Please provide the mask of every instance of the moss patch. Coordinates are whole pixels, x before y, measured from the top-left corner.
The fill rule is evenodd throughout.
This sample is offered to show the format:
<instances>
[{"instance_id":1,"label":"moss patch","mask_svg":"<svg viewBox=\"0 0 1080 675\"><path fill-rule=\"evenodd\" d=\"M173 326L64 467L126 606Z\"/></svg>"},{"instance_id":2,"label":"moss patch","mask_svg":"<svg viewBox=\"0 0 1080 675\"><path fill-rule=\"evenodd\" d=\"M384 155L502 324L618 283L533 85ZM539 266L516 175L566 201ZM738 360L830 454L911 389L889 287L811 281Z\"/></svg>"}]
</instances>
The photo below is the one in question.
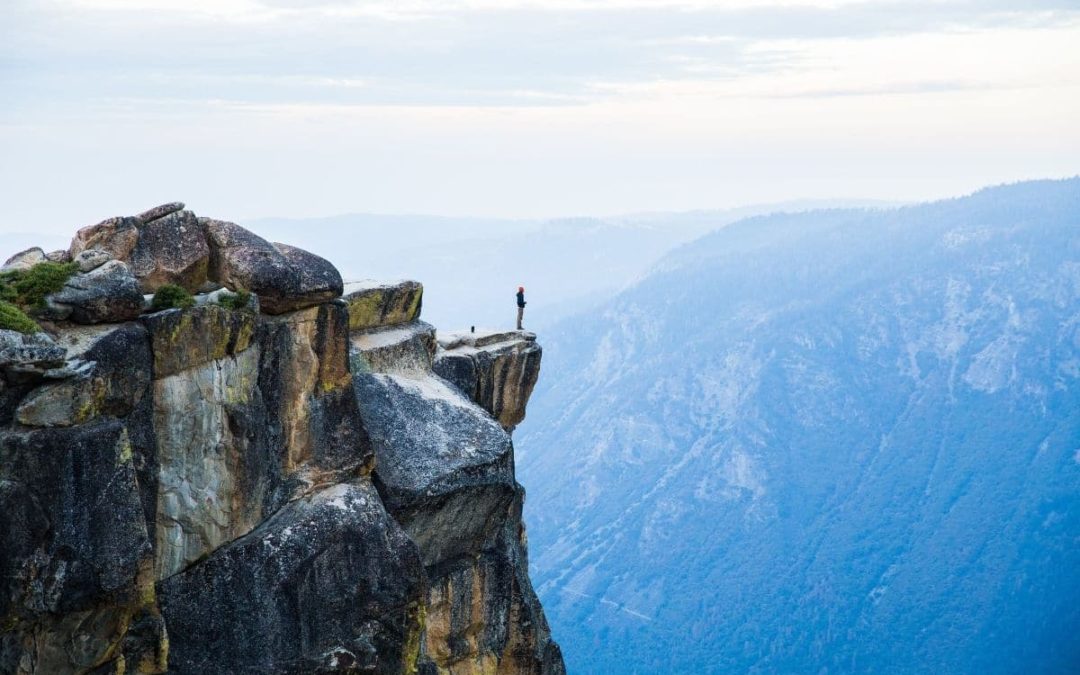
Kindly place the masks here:
<instances>
[{"instance_id":1,"label":"moss patch","mask_svg":"<svg viewBox=\"0 0 1080 675\"><path fill-rule=\"evenodd\" d=\"M16 305L0 300L0 328L6 329L28 334L36 332L40 330L37 324L21 309Z\"/></svg>"},{"instance_id":2,"label":"moss patch","mask_svg":"<svg viewBox=\"0 0 1080 675\"><path fill-rule=\"evenodd\" d=\"M72 263L42 262L27 270L8 272L0 276L0 298L26 308L40 308L44 306L46 296L61 290L66 282L78 269L78 264Z\"/></svg>"},{"instance_id":3,"label":"moss patch","mask_svg":"<svg viewBox=\"0 0 1080 675\"><path fill-rule=\"evenodd\" d=\"M75 263L42 262L27 270L17 270L0 274L0 328L14 330L23 333L33 333L41 330L28 313L44 307L46 296L61 290L66 282L78 269Z\"/></svg>"},{"instance_id":4,"label":"moss patch","mask_svg":"<svg viewBox=\"0 0 1080 675\"><path fill-rule=\"evenodd\" d=\"M179 286L172 284L167 284L160 287L156 292L153 298L151 305L152 310L159 311L175 308L184 309L194 306L195 301L192 295L185 289Z\"/></svg>"}]
</instances>

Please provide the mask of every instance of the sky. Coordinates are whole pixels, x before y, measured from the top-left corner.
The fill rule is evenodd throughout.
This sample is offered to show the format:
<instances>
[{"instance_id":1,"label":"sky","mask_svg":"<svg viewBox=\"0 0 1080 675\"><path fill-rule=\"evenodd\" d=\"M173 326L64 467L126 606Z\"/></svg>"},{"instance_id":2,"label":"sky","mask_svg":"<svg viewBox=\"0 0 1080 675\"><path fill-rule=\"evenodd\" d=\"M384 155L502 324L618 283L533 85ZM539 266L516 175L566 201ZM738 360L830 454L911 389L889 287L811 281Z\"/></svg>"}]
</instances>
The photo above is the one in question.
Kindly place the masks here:
<instances>
[{"instance_id":1,"label":"sky","mask_svg":"<svg viewBox=\"0 0 1080 675\"><path fill-rule=\"evenodd\" d=\"M130 214L164 201L182 200L198 213L240 221L265 216L308 217L354 212L489 216L522 218L704 209L804 198L915 200L957 195L994 183L1080 174L1080 2L1071 1L849 0L0 0L0 232L68 232L112 215Z\"/></svg>"}]
</instances>

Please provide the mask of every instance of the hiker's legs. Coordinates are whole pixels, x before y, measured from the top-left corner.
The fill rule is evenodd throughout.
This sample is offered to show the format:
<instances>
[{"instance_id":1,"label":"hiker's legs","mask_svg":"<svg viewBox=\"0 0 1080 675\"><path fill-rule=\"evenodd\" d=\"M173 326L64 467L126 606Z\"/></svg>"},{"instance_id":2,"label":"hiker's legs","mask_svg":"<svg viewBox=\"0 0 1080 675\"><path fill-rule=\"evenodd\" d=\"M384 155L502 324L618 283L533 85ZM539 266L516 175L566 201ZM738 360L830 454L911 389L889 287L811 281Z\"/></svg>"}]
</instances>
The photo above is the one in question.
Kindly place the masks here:
<instances>
[{"instance_id":1,"label":"hiker's legs","mask_svg":"<svg viewBox=\"0 0 1080 675\"><path fill-rule=\"evenodd\" d=\"M517 316L517 330L523 330L522 325L523 317L523 313L524 307L518 307Z\"/></svg>"}]
</instances>

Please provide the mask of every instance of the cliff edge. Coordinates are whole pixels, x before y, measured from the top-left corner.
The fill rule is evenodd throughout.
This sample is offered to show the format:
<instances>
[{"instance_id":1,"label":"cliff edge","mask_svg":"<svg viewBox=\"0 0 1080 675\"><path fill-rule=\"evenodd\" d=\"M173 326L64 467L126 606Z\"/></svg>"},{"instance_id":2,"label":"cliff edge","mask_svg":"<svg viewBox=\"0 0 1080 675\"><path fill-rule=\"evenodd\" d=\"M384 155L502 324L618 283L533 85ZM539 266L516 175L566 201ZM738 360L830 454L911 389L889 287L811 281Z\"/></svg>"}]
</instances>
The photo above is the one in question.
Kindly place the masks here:
<instances>
[{"instance_id":1,"label":"cliff edge","mask_svg":"<svg viewBox=\"0 0 1080 675\"><path fill-rule=\"evenodd\" d=\"M68 251L25 250L0 268L0 319L15 317L0 333L0 673L490 673L555 675L565 671L528 576L522 488L515 480L512 436L538 375L541 350L530 333L442 336L420 319L423 289L418 282L344 284L333 264L298 248L270 243L233 223L198 217L176 202L79 230ZM159 309L170 292L177 308Z\"/></svg>"}]
</instances>

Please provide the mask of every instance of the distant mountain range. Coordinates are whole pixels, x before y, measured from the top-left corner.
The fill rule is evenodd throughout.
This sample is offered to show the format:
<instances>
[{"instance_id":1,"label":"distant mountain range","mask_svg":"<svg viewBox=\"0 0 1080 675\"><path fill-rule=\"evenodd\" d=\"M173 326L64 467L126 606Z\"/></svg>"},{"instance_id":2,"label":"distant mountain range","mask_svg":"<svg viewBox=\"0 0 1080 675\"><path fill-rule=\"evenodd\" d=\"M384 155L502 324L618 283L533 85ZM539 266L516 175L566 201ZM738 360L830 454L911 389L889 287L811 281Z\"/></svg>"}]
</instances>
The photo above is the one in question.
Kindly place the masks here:
<instances>
[{"instance_id":1,"label":"distant mountain range","mask_svg":"<svg viewBox=\"0 0 1080 675\"><path fill-rule=\"evenodd\" d=\"M545 364L526 419L515 435L536 584L571 673L582 673L900 673L1068 673L1080 664L1080 243L1080 179L1023 183L990 189L959 199L888 210L841 209L756 217L732 224L670 252L644 278L587 313L566 319L541 334Z\"/></svg>"},{"instance_id":2,"label":"distant mountain range","mask_svg":"<svg viewBox=\"0 0 1080 675\"><path fill-rule=\"evenodd\" d=\"M242 224L268 240L294 245L314 252L333 262L347 279L416 279L425 283L424 318L442 329L477 327L512 328L515 315L514 293L519 285L527 287L528 307L525 323L532 329L543 329L566 316L598 305L643 275L660 258L675 247L747 216L778 211L803 211L823 206L876 206L885 202L846 200L801 200L724 210L644 213L602 218L572 217L544 220L525 220L415 215L350 214L315 218L268 218L245 220ZM48 251L69 246L70 236L17 232L0 237L0 263L16 252L37 245ZM72 230L92 223L72 224ZM148 205L134 204L133 212Z\"/></svg>"},{"instance_id":3,"label":"distant mountain range","mask_svg":"<svg viewBox=\"0 0 1080 675\"><path fill-rule=\"evenodd\" d=\"M519 284L527 288L526 326L539 330L570 314L597 305L640 277L662 256L675 247L745 217L779 210L800 211L824 205L879 205L883 202L843 200L819 201L803 200L725 210L637 214L604 218L579 217L544 220L506 220L421 216L356 214L320 219L262 219L248 224L265 238L302 246L332 260L347 278L412 278L425 284L424 319L445 330L472 325L511 329L515 316L514 294Z\"/></svg>"}]
</instances>

